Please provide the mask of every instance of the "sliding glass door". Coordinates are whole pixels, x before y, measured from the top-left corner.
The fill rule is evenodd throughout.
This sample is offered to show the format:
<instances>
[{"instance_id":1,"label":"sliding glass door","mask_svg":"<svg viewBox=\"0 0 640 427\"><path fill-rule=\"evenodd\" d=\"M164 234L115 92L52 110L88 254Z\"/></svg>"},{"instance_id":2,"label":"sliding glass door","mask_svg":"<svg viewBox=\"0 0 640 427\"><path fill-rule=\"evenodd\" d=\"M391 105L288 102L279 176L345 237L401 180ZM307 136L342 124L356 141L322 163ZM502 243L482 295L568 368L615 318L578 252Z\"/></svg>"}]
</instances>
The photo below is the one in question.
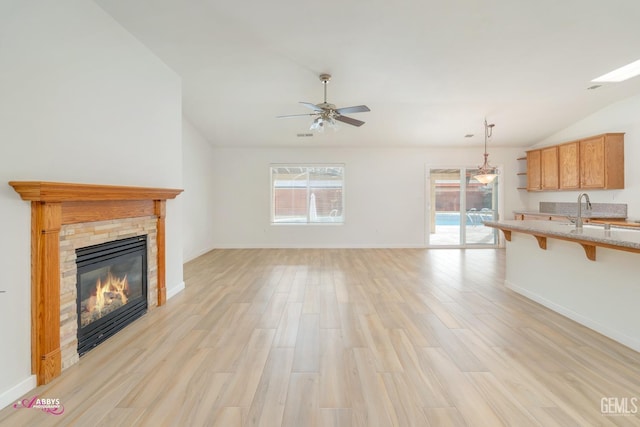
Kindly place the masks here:
<instances>
[{"instance_id":1,"label":"sliding glass door","mask_svg":"<svg viewBox=\"0 0 640 427\"><path fill-rule=\"evenodd\" d=\"M429 201L429 219L427 245L432 246L455 247L488 246L496 246L498 242L496 229L484 227L483 221L497 218L498 206L498 177L490 184L483 184L472 178L477 172L476 168L463 168L431 168L428 175Z\"/></svg>"}]
</instances>

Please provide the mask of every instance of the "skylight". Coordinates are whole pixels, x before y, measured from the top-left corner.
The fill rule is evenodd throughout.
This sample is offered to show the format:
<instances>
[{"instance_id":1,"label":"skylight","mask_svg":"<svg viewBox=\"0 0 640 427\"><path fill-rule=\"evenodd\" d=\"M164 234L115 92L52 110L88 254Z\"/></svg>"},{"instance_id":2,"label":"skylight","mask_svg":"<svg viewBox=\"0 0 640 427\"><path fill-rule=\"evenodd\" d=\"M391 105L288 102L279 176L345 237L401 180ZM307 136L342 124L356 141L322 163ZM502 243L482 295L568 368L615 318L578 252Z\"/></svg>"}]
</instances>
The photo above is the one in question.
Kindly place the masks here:
<instances>
[{"instance_id":1,"label":"skylight","mask_svg":"<svg viewBox=\"0 0 640 427\"><path fill-rule=\"evenodd\" d=\"M593 82L620 82L640 75L640 60L636 61L614 70L608 73L596 78L591 81Z\"/></svg>"}]
</instances>

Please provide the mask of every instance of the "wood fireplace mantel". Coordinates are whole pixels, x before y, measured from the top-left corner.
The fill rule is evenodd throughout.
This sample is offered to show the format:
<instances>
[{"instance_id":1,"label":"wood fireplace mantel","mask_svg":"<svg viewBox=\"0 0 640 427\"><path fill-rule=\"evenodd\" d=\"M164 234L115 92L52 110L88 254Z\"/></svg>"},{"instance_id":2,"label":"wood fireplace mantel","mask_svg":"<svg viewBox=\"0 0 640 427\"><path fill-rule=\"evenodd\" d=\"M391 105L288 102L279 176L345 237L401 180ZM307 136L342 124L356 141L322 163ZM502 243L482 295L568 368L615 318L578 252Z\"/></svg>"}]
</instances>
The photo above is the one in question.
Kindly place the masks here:
<instances>
[{"instance_id":1,"label":"wood fireplace mantel","mask_svg":"<svg viewBox=\"0 0 640 427\"><path fill-rule=\"evenodd\" d=\"M32 340L32 372L37 375L38 385L45 384L61 374L60 325L60 230L62 225L87 222L147 216L157 216L157 271L158 307L166 302L165 263L165 229L166 199L173 199L184 190L178 189L154 188L33 181L13 181L8 182L24 200L31 202L31 232Z\"/></svg>"},{"instance_id":2,"label":"wood fireplace mantel","mask_svg":"<svg viewBox=\"0 0 640 427\"><path fill-rule=\"evenodd\" d=\"M36 181L11 181L9 183L20 195L23 200L31 201L50 202L85 201L128 200L165 200L174 198L184 190L178 189L152 188L124 186L66 183L48 182Z\"/></svg>"}]
</instances>

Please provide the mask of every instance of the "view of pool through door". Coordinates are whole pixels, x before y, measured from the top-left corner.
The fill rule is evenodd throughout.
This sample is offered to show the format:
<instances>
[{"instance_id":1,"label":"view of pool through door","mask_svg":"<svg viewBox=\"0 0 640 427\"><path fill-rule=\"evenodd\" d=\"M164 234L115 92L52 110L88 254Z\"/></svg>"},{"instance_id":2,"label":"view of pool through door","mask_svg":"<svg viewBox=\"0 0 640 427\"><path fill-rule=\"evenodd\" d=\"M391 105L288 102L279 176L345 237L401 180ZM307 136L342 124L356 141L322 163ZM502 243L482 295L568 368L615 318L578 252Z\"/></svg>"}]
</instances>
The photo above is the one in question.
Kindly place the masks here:
<instances>
[{"instance_id":1,"label":"view of pool through door","mask_svg":"<svg viewBox=\"0 0 640 427\"><path fill-rule=\"evenodd\" d=\"M474 179L473 175L477 173L477 168L431 168L428 175L429 201L428 235L427 242L428 246L467 247L495 247L498 243L498 237L496 229L483 226L483 221L497 218L498 206L498 177L491 183L485 185Z\"/></svg>"}]
</instances>

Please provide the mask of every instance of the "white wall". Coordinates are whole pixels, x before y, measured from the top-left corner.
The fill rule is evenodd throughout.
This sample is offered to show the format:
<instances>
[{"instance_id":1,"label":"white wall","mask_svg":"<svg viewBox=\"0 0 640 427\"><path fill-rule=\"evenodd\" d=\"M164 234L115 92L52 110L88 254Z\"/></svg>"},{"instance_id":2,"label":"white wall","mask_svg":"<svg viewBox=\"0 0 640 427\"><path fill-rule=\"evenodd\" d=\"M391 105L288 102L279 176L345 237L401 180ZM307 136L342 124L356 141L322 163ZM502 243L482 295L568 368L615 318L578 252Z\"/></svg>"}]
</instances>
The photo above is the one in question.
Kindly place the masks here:
<instances>
[{"instance_id":1,"label":"white wall","mask_svg":"<svg viewBox=\"0 0 640 427\"><path fill-rule=\"evenodd\" d=\"M0 270L3 274L0 291L0 320L0 407L7 405L33 386L30 363L30 208L6 182L13 180L38 180L180 188L182 184L181 141L181 91L179 78L94 3L86 0L23 0L3 4L0 32L0 182ZM167 204L167 293L182 283L182 210L179 198Z\"/></svg>"},{"instance_id":2,"label":"white wall","mask_svg":"<svg viewBox=\"0 0 640 427\"><path fill-rule=\"evenodd\" d=\"M482 148L465 149L363 148L300 148L249 149L215 148L212 169L216 184L212 189L212 196L218 201L210 217L214 225L213 240L216 247L423 247L425 243L425 166L475 166L482 163ZM345 225L270 225L270 187L269 164L288 163L342 163L346 164L345 193ZM523 150L497 148L490 150L490 162L494 165L504 165L505 212L523 208L517 189L516 160Z\"/></svg>"},{"instance_id":3,"label":"white wall","mask_svg":"<svg viewBox=\"0 0 640 427\"><path fill-rule=\"evenodd\" d=\"M181 197L185 213L183 228L183 258L186 262L214 248L216 244L213 240L215 225L211 214L221 205L214 196L214 187L218 184L215 176L214 149L188 120L184 117L182 130L183 152L183 182L185 190Z\"/></svg>"},{"instance_id":4,"label":"white wall","mask_svg":"<svg viewBox=\"0 0 640 427\"><path fill-rule=\"evenodd\" d=\"M640 94L611 105L595 113L541 142L536 147L552 145L594 135L611 132L625 132L625 190L588 190L591 202L606 203L627 203L629 218L640 219L640 200L638 196L640 189L640 169L636 165L640 159ZM575 202L580 192L560 191L554 192L529 193L527 207L537 211L540 201L556 201Z\"/></svg>"}]
</instances>

